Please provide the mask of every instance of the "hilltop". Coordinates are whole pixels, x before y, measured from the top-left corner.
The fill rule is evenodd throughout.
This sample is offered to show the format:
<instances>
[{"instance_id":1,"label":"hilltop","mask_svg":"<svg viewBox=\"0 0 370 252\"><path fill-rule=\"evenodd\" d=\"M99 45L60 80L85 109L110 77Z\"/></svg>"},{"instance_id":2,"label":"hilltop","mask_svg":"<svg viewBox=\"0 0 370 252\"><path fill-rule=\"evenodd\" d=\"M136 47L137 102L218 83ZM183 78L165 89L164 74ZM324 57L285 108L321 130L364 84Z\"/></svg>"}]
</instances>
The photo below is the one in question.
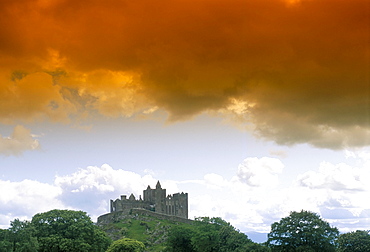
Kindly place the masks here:
<instances>
[{"instance_id":1,"label":"hilltop","mask_svg":"<svg viewBox=\"0 0 370 252\"><path fill-rule=\"evenodd\" d=\"M193 220L182 218L181 217L162 214L143 209L132 209L128 212L114 212L99 216L97 225L113 240L117 240L123 238L135 239L144 243L146 247L146 251L168 251L170 252L187 251L269 251L268 248L256 243L249 239L247 235L242 233L227 222L219 218L200 217Z\"/></svg>"},{"instance_id":2,"label":"hilltop","mask_svg":"<svg viewBox=\"0 0 370 252\"><path fill-rule=\"evenodd\" d=\"M125 237L137 240L142 242L145 244L147 251L162 251L165 247L164 243L166 242L168 236L168 232L173 226L177 226L180 224L190 224L192 220L182 218L174 216L169 216L142 209L133 209L129 212L115 212L106 214L99 217L97 224L113 240L117 240Z\"/></svg>"}]
</instances>

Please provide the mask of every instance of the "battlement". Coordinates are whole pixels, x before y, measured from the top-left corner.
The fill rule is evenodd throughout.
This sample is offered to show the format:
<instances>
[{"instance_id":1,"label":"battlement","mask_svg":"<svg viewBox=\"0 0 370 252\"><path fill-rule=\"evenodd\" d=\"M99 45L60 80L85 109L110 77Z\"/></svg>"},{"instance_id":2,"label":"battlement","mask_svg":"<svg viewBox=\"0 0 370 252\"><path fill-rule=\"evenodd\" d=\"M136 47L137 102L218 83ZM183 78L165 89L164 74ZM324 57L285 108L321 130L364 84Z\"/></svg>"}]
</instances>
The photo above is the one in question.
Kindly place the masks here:
<instances>
[{"instance_id":1,"label":"battlement","mask_svg":"<svg viewBox=\"0 0 370 252\"><path fill-rule=\"evenodd\" d=\"M148 185L147 189L143 191L143 200L140 195L138 200L132 193L127 200L127 195L121 195L121 199L110 200L110 213L121 211L128 212L133 209L145 209L156 213L179 217L188 219L188 193L176 193L172 195L166 195L166 189L162 189L159 181L158 181L154 190Z\"/></svg>"}]
</instances>

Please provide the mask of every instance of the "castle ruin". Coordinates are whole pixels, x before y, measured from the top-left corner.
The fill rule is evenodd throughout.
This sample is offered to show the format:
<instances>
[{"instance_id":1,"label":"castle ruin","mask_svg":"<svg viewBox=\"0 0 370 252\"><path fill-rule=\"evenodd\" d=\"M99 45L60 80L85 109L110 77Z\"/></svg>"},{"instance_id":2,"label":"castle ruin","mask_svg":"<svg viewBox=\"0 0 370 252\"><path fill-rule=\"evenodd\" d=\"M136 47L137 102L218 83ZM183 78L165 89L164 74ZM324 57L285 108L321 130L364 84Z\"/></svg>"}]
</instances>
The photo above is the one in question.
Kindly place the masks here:
<instances>
[{"instance_id":1,"label":"castle ruin","mask_svg":"<svg viewBox=\"0 0 370 252\"><path fill-rule=\"evenodd\" d=\"M158 181L154 190L148 185L147 189L143 191L143 200L140 195L138 200L132 193L128 199L126 195L121 195L121 199L110 200L110 212L128 212L132 209L136 208L140 208L152 211L156 213L179 217L188 219L188 193L176 193L172 195L166 195L166 189L162 189L160 182Z\"/></svg>"}]
</instances>

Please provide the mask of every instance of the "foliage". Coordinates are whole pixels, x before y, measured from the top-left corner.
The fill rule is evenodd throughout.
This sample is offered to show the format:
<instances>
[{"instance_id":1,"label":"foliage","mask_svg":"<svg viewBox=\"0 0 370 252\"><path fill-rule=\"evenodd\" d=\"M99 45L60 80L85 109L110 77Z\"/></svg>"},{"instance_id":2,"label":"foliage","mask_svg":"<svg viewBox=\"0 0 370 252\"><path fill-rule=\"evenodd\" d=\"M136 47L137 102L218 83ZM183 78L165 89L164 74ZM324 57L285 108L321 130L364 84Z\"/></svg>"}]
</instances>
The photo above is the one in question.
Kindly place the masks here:
<instances>
[{"instance_id":1,"label":"foliage","mask_svg":"<svg viewBox=\"0 0 370 252\"><path fill-rule=\"evenodd\" d=\"M187 252L191 252L195 251L193 248L192 242L192 238L195 232L193 228L186 225L178 225L180 226L175 226L170 229L170 231L169 235L167 239L167 251Z\"/></svg>"},{"instance_id":2,"label":"foliage","mask_svg":"<svg viewBox=\"0 0 370 252\"><path fill-rule=\"evenodd\" d=\"M271 225L271 231L268 235L267 245L274 251L335 251L335 241L339 234L338 229L330 226L328 222L322 220L318 214L303 210L300 212L291 212L289 216L281 219L279 222L276 222Z\"/></svg>"},{"instance_id":3,"label":"foliage","mask_svg":"<svg viewBox=\"0 0 370 252\"><path fill-rule=\"evenodd\" d=\"M370 231L359 231L343 234L337 239L339 233L337 228L332 227L325 221L321 220L319 215L307 211L291 212L289 216L271 225L271 231L268 235L268 241L264 244L258 244L253 242L244 234L225 221L220 218L201 217L190 223L180 223L167 220L160 220L152 216L132 216L104 226L105 232L94 224L84 211L53 210L45 213L36 214L31 221L21 221L17 219L11 222L11 227L6 230L0 229L0 252L14 251L18 252L55 251L61 252L68 251L105 251L109 247L107 252L126 251L154 251L181 252L216 252L247 251L251 252L290 251L298 252L335 251L335 245L338 244L338 251L342 252L353 251L370 251ZM110 245L111 241L105 231L119 240Z\"/></svg>"},{"instance_id":4,"label":"foliage","mask_svg":"<svg viewBox=\"0 0 370 252\"><path fill-rule=\"evenodd\" d=\"M167 242L167 247L166 251L173 252L177 251L198 252L209 252L217 251L228 252L247 251L268 251L268 248L262 249L263 245L257 246L253 249L251 245L254 244L246 235L240 232L228 223L220 218L201 217L195 220L192 225L181 224L170 229L170 230Z\"/></svg>"},{"instance_id":5,"label":"foliage","mask_svg":"<svg viewBox=\"0 0 370 252\"><path fill-rule=\"evenodd\" d=\"M245 251L252 252L270 252L271 250L270 248L264 245L252 242L250 243L249 243L244 247L245 249Z\"/></svg>"},{"instance_id":6,"label":"foliage","mask_svg":"<svg viewBox=\"0 0 370 252\"><path fill-rule=\"evenodd\" d=\"M10 231L8 230L0 229L0 252L14 251L13 250L13 244L9 241Z\"/></svg>"},{"instance_id":7,"label":"foliage","mask_svg":"<svg viewBox=\"0 0 370 252\"><path fill-rule=\"evenodd\" d=\"M39 251L43 252L56 251L64 252L65 251L105 251L111 242L104 232L94 225L89 216L85 212L68 210L52 210L48 212L36 214L32 219L31 223L35 231L35 233L39 243Z\"/></svg>"},{"instance_id":8,"label":"foliage","mask_svg":"<svg viewBox=\"0 0 370 252\"><path fill-rule=\"evenodd\" d=\"M139 241L132 239L126 238L124 238L113 242L108 249L107 252L140 252L144 251L145 247L143 243Z\"/></svg>"},{"instance_id":9,"label":"foliage","mask_svg":"<svg viewBox=\"0 0 370 252\"><path fill-rule=\"evenodd\" d=\"M340 235L338 239L338 251L343 252L361 252L370 251L370 236L369 231L365 231L357 230L358 231L342 234Z\"/></svg>"},{"instance_id":10,"label":"foliage","mask_svg":"<svg viewBox=\"0 0 370 252\"><path fill-rule=\"evenodd\" d=\"M11 222L11 227L7 230L0 230L0 252L4 251L19 251L36 252L38 248L38 243L36 237L34 237L34 230L30 222L26 221L20 221L19 219L15 219L15 220Z\"/></svg>"}]
</instances>

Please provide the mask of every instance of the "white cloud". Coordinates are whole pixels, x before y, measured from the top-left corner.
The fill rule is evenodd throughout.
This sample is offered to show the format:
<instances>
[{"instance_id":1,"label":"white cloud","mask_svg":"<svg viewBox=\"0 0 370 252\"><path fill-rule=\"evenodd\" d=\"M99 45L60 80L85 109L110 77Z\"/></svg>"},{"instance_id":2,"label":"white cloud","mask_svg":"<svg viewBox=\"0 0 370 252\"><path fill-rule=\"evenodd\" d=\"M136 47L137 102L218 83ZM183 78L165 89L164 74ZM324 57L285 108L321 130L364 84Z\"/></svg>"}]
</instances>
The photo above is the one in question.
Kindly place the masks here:
<instances>
[{"instance_id":1,"label":"white cloud","mask_svg":"<svg viewBox=\"0 0 370 252\"><path fill-rule=\"evenodd\" d=\"M220 189L227 185L228 182L220 175L213 173L209 174L206 174L204 177L204 181L207 186L215 189L219 188Z\"/></svg>"},{"instance_id":2,"label":"white cloud","mask_svg":"<svg viewBox=\"0 0 370 252\"><path fill-rule=\"evenodd\" d=\"M278 184L278 178L277 174L281 173L284 167L284 166L280 160L275 158L264 157L259 159L257 158L246 158L243 163L239 165L237 175L240 180L251 186L262 187L266 186L273 187Z\"/></svg>"},{"instance_id":3,"label":"white cloud","mask_svg":"<svg viewBox=\"0 0 370 252\"><path fill-rule=\"evenodd\" d=\"M109 200L118 198L122 194L128 194L133 193L138 197L148 185L154 187L157 181L150 175L141 176L137 173L121 170L122 169L115 170L107 164L100 167L90 166L86 168L77 170L76 172L66 176L57 176L53 185L30 180L26 180L19 182L4 181L0 180L0 227L6 228L12 220L16 218L25 219L31 219L34 214L47 211L55 208L62 209L77 209L85 211L94 219L98 216L107 212L109 208ZM171 190L176 190L176 185L170 182L166 184Z\"/></svg>"},{"instance_id":4,"label":"white cloud","mask_svg":"<svg viewBox=\"0 0 370 252\"><path fill-rule=\"evenodd\" d=\"M253 231L268 232L272 223L288 215L292 211L309 210L317 213L344 232L368 227L370 222L370 201L364 200L370 198L370 188L365 182L370 180L367 159L360 161L364 165L359 168L353 167L346 164L332 164L324 161L316 171L310 171L298 176L295 182L285 187L272 187L267 183L277 183L278 174L282 172L284 166L279 160L265 157L260 159L254 158L247 158L239 167L236 176L228 180L217 174L207 174L204 178L204 183L198 182L196 190L198 192L195 197L190 198L190 216L218 216L224 218L243 231ZM256 181L263 181L263 183L253 183ZM364 154L356 156L367 156ZM250 179L258 177L254 180Z\"/></svg>"},{"instance_id":5,"label":"white cloud","mask_svg":"<svg viewBox=\"0 0 370 252\"><path fill-rule=\"evenodd\" d=\"M370 186L368 182L370 178L369 152L363 151L351 152L347 151L344 155L348 158L356 158L356 166L352 166L344 163L334 164L327 162L322 162L317 171L309 171L298 176L296 182L298 188L307 190L307 193L302 195L302 198L308 198L308 193L314 195L313 202L319 210L323 218L328 219L331 223L339 228L344 232L359 229L367 229L370 223L370 201L366 200L370 198Z\"/></svg>"},{"instance_id":6,"label":"white cloud","mask_svg":"<svg viewBox=\"0 0 370 252\"><path fill-rule=\"evenodd\" d=\"M10 221L16 218L25 219L29 219L36 213L58 208L59 209L67 208L57 197L63 192L59 187L31 180L24 180L20 182L13 182L0 180L0 228L8 226Z\"/></svg>"},{"instance_id":7,"label":"white cloud","mask_svg":"<svg viewBox=\"0 0 370 252\"><path fill-rule=\"evenodd\" d=\"M356 158L356 154L352 151L348 150L344 150L345 157L348 159L349 158Z\"/></svg>"},{"instance_id":8,"label":"white cloud","mask_svg":"<svg viewBox=\"0 0 370 252\"><path fill-rule=\"evenodd\" d=\"M302 209L316 212L342 231L348 231L368 227L370 223L370 201L366 200L370 197L370 189L364 182L369 181L367 159L360 159L362 165L358 167L352 167L346 164L332 164L324 161L317 170L304 173L298 176L295 182L285 187L270 187L277 185L279 173L283 172L284 164L278 159L264 157L245 159L235 172L235 176L227 178L215 173L205 174L203 178L198 180L178 181L169 180L161 182L163 188L167 189L167 194L172 194L178 192L187 192L189 196L189 218L204 216L220 217L226 220L243 232L251 231L268 232L272 223L288 215L290 211L298 211ZM56 177L53 185L27 180L19 182L0 181L0 213L0 225L8 225L10 220L24 217L31 218L33 214L55 208L62 208L79 209L87 212L93 219L109 211L109 200L118 198L122 194L128 195L133 192L137 198L149 184L153 189L158 180L151 175L142 175L120 169L114 169L107 164L100 167L92 166L81 168L69 175ZM361 155L356 154L357 159Z\"/></svg>"},{"instance_id":9,"label":"white cloud","mask_svg":"<svg viewBox=\"0 0 370 252\"><path fill-rule=\"evenodd\" d=\"M61 188L63 192L60 196L61 200L69 205L79 207L92 214L92 218L107 212L109 208L109 200L119 198L121 194L129 195L132 193L137 197L142 194L142 191L149 185L155 186L156 180L150 175L142 176L136 173L120 169L116 170L106 164L105 164L100 167L92 166L85 168L81 168L73 174L65 176L57 176L55 179L55 185Z\"/></svg>"},{"instance_id":10,"label":"white cloud","mask_svg":"<svg viewBox=\"0 0 370 252\"><path fill-rule=\"evenodd\" d=\"M100 167L92 166L83 169L81 168L76 172L70 175L64 176L57 176L55 180L55 184L63 189L64 192L79 193L88 193L92 192L97 193L123 192L125 193L132 192L138 196L141 193L143 186L147 186L147 183L152 184L156 182L151 175L140 176L139 174L121 169L115 170L110 166L105 164Z\"/></svg>"},{"instance_id":11,"label":"white cloud","mask_svg":"<svg viewBox=\"0 0 370 252\"><path fill-rule=\"evenodd\" d=\"M24 151L31 150L39 149L40 147L38 140L34 139L32 134L31 134L30 130L20 125L16 125L13 131L13 132L10 137L2 137L0 134L0 154L7 156L15 155L19 155L23 153Z\"/></svg>"},{"instance_id":12,"label":"white cloud","mask_svg":"<svg viewBox=\"0 0 370 252\"><path fill-rule=\"evenodd\" d=\"M297 180L300 185L305 186L312 188L329 188L333 190L365 190L369 189L370 174L370 170L366 168L360 168L352 167L348 165L343 163L337 164L332 164L328 162L321 162L318 172L309 171L299 176Z\"/></svg>"}]
</instances>

